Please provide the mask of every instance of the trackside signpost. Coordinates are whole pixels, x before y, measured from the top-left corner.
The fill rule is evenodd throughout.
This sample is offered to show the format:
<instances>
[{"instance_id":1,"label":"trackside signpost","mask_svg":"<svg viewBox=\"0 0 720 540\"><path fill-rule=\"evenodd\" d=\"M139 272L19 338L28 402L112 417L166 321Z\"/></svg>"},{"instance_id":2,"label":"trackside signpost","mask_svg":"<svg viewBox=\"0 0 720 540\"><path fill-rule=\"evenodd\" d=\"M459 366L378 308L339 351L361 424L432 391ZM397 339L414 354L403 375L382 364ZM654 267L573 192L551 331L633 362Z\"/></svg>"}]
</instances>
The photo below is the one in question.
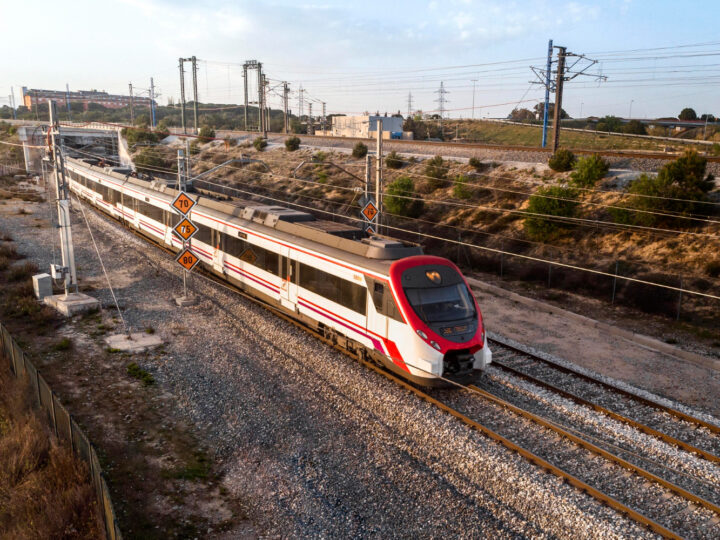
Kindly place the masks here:
<instances>
[{"instance_id":1,"label":"trackside signpost","mask_svg":"<svg viewBox=\"0 0 720 540\"><path fill-rule=\"evenodd\" d=\"M374 199L372 196L362 196L360 202L362 208L361 213L364 222L363 226L364 230L370 234L375 234L376 219L379 212Z\"/></svg>"},{"instance_id":2,"label":"trackside signpost","mask_svg":"<svg viewBox=\"0 0 720 540\"><path fill-rule=\"evenodd\" d=\"M190 304L187 292L187 273L193 270L200 260L191 250L189 244L190 239L198 232L198 228L187 216L191 209L196 205L196 201L183 191L180 192L170 205L181 217L180 221L173 227L173 232L183 241L183 247L179 254L175 259L183 268L183 297L176 300L179 305L186 305Z\"/></svg>"}]
</instances>

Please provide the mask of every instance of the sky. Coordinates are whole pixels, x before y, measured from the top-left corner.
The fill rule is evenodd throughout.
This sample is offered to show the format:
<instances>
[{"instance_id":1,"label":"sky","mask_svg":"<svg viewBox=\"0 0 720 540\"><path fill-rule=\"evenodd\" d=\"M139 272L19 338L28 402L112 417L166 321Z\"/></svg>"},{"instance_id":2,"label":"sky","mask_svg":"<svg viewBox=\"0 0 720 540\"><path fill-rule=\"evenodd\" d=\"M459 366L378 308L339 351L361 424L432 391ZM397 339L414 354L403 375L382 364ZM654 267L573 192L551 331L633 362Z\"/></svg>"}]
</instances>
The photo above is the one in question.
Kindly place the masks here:
<instances>
[{"instance_id":1,"label":"sky","mask_svg":"<svg viewBox=\"0 0 720 540\"><path fill-rule=\"evenodd\" d=\"M153 76L162 104L179 97L178 57L198 57L198 94L201 103L242 103L243 97L242 62L253 58L261 62L271 82L270 105L281 108L280 81L290 82L290 108L297 112L299 86L304 88L304 108L312 101L315 116L326 101L328 113L408 112L408 93L412 93L412 110L437 111L440 82L448 92L444 106L447 117L504 117L515 107L532 108L545 94L530 67L546 68L548 40L598 62L565 85L563 107L572 117L613 115L638 118L676 116L684 106L720 116L720 37L717 30L720 13L720 1L618 0L530 0L354 1L134 0L0 1L0 33L10 48L0 70L0 105L7 104L11 85L20 103L20 87L77 90L97 89L127 95L129 82L140 92L146 91ZM591 64L581 58L574 71ZM256 81L249 77L251 97ZM190 75L185 85L190 97Z\"/></svg>"}]
</instances>

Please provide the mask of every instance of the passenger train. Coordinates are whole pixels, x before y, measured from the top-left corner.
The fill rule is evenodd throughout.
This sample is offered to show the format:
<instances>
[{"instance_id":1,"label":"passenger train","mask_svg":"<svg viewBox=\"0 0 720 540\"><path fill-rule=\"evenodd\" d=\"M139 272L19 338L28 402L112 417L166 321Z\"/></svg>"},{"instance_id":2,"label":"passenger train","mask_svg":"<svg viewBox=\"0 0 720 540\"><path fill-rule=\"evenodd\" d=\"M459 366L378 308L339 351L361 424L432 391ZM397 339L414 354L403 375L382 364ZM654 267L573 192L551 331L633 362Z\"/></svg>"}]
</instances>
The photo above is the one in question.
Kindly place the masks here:
<instances>
[{"instance_id":1,"label":"passenger train","mask_svg":"<svg viewBox=\"0 0 720 540\"><path fill-rule=\"evenodd\" d=\"M492 361L480 309L465 279L457 267L447 259L424 255L420 246L382 236L368 236L361 230L314 218L311 214L277 206L266 206L253 202L224 201L202 194L188 216L200 228L190 241L190 248L206 269L326 336L340 347L380 363L401 376L423 386L447 386L448 381L467 382ZM79 196L119 221L178 253L183 243L171 230L180 219L170 206L178 192L163 181L143 181L118 170L93 164L93 160L68 158L65 163L69 188Z\"/></svg>"}]
</instances>

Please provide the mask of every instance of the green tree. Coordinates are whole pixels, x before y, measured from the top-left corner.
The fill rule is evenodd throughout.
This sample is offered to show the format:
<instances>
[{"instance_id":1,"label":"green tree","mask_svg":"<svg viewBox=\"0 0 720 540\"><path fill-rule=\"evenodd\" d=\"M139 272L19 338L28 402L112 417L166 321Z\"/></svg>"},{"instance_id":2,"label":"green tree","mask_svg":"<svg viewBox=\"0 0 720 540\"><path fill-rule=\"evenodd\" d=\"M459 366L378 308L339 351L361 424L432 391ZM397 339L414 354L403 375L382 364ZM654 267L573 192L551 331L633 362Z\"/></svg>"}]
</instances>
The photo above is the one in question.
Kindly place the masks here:
<instances>
[{"instance_id":1,"label":"green tree","mask_svg":"<svg viewBox=\"0 0 720 540\"><path fill-rule=\"evenodd\" d=\"M694 109L688 107L683 109L682 110L678 117L681 120L688 121L697 120L697 115Z\"/></svg>"},{"instance_id":2,"label":"green tree","mask_svg":"<svg viewBox=\"0 0 720 540\"><path fill-rule=\"evenodd\" d=\"M526 108L514 108L508 116L508 119L519 122L530 122L536 119L535 113Z\"/></svg>"},{"instance_id":3,"label":"green tree","mask_svg":"<svg viewBox=\"0 0 720 540\"><path fill-rule=\"evenodd\" d=\"M544 110L544 103L542 102L535 105L534 110L538 118L543 118ZM552 118L554 114L555 103L550 103L548 109L548 113L550 118ZM564 109L561 109L560 114L561 119L569 119L570 117Z\"/></svg>"},{"instance_id":4,"label":"green tree","mask_svg":"<svg viewBox=\"0 0 720 540\"><path fill-rule=\"evenodd\" d=\"M615 116L608 115L598 121L596 125L596 131L613 132L620 132L623 126L621 119Z\"/></svg>"},{"instance_id":5,"label":"green tree","mask_svg":"<svg viewBox=\"0 0 720 540\"><path fill-rule=\"evenodd\" d=\"M647 130L645 124L638 120L631 120L624 126L623 126L622 130L624 133L642 135L647 135Z\"/></svg>"},{"instance_id":6,"label":"green tree","mask_svg":"<svg viewBox=\"0 0 720 540\"><path fill-rule=\"evenodd\" d=\"M578 206L577 191L571 188L559 186L540 187L530 198L528 204L528 213L565 218L574 217ZM524 228L528 238L539 241L548 241L558 236L560 232L571 226L561 221L556 221L538 215L525 217Z\"/></svg>"},{"instance_id":7,"label":"green tree","mask_svg":"<svg viewBox=\"0 0 720 540\"><path fill-rule=\"evenodd\" d=\"M463 199L470 199L472 196L472 190L468 186L468 178L463 175L459 175L455 177L453 189L453 194L456 198Z\"/></svg>"},{"instance_id":8,"label":"green tree","mask_svg":"<svg viewBox=\"0 0 720 540\"><path fill-rule=\"evenodd\" d=\"M384 204L390 213L402 216L413 217L417 217L422 214L424 207L424 202L416 192L413 180L406 176L402 176L388 185L385 195Z\"/></svg>"}]
</instances>

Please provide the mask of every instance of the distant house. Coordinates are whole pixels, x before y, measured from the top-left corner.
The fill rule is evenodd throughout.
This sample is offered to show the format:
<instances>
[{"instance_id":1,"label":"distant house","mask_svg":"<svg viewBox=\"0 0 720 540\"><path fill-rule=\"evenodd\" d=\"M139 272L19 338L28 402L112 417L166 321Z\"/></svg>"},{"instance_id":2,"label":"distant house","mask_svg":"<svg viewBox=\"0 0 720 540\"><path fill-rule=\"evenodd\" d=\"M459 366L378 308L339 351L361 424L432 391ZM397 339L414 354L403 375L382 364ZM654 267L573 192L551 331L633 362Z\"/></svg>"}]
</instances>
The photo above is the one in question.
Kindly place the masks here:
<instances>
[{"instance_id":1,"label":"distant house","mask_svg":"<svg viewBox=\"0 0 720 540\"><path fill-rule=\"evenodd\" d=\"M412 132L403 132L403 128L404 118L395 116L365 115L360 116L336 116L332 117L332 122L331 135L341 137L372 138L376 138L377 134L379 121L382 121L382 126L383 138L412 139Z\"/></svg>"}]
</instances>

